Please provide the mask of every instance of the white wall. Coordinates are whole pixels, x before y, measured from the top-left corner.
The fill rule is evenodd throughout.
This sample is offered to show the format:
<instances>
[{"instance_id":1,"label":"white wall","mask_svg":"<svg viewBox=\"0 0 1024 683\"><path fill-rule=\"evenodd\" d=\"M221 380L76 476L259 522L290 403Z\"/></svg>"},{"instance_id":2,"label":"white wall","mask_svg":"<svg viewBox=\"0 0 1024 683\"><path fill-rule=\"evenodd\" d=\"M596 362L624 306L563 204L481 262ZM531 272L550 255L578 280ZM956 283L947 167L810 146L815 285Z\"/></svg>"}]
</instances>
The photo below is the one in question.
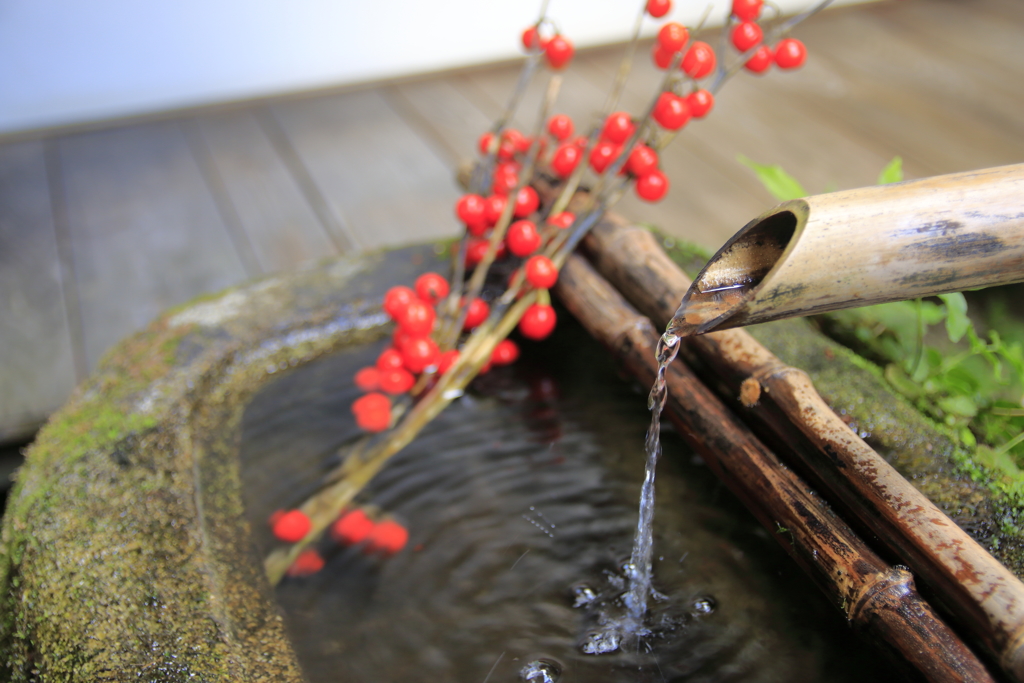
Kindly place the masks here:
<instances>
[{"instance_id":1,"label":"white wall","mask_svg":"<svg viewBox=\"0 0 1024 683\"><path fill-rule=\"evenodd\" d=\"M511 57L519 54L518 35L539 11L539 0L241 0L3 0L0 4L0 133L389 77ZM549 14L579 47L621 40L628 36L642 0L550 0ZM691 25L708 5L705 1L677 0L671 18ZM812 0L779 0L790 12L805 8ZM718 0L712 18L721 22L729 2ZM647 19L648 31L659 24Z\"/></svg>"}]
</instances>

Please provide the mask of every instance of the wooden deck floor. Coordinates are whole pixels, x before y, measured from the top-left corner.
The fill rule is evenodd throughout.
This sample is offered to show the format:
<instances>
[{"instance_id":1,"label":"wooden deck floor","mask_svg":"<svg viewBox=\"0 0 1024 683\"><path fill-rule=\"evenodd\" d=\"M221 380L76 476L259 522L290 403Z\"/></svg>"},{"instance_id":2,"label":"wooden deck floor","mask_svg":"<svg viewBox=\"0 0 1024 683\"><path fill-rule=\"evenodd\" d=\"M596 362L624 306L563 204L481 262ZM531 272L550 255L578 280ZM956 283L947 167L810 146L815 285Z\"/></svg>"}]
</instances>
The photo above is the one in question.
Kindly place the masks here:
<instances>
[{"instance_id":1,"label":"wooden deck floor","mask_svg":"<svg viewBox=\"0 0 1024 683\"><path fill-rule=\"evenodd\" d=\"M455 166L474 152L475 140L498 112L517 76L518 65L499 65L395 84L200 111L100 129L0 141L0 443L30 433L94 367L105 350L168 307L202 294L314 259L454 235ZM891 0L823 13L796 30L811 50L809 63L801 72L737 77L723 92L711 117L691 125L662 159L673 186L667 199L651 206L628 197L617 210L713 249L773 201L735 156L784 165L812 192L871 184L888 159L900 154L910 178L1024 161L1024 4L1016 0ZM602 105L621 47L583 52L568 72L557 109L584 121ZM637 112L654 88L658 74L643 59L625 93L624 106ZM534 113L540 93L531 90L523 113Z\"/></svg>"}]
</instances>

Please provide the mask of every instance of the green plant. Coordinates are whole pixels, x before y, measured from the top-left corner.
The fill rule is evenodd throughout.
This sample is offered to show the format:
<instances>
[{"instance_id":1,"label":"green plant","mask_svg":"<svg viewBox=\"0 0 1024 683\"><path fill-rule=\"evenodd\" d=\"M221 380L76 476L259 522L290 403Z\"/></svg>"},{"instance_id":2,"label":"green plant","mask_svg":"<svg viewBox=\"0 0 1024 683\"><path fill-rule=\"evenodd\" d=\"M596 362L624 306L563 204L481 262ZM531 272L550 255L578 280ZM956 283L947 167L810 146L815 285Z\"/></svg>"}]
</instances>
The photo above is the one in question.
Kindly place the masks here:
<instances>
[{"instance_id":1,"label":"green plant","mask_svg":"<svg viewBox=\"0 0 1024 683\"><path fill-rule=\"evenodd\" d=\"M888 383L930 417L954 429L965 446L975 449L977 460L1002 476L1002 484L1013 496L1024 497L1024 343L1024 336L1002 315L990 315L984 335L968 315L967 301L962 293L950 293L927 299L889 303L835 312L816 317L825 332L882 366ZM807 194L801 184L779 166L758 164L740 155L739 161L753 170L769 192L781 200L797 199ZM903 180L901 157L896 157L879 174L878 185Z\"/></svg>"}]
</instances>

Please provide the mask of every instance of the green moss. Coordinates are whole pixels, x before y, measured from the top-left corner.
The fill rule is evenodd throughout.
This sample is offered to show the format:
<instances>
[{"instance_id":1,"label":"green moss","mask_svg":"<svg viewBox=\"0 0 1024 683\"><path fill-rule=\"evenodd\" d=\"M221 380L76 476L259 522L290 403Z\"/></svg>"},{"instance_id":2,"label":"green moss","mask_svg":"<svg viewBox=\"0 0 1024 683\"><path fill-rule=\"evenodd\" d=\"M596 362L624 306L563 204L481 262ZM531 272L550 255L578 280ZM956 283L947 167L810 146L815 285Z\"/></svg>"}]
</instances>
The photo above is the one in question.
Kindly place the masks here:
<instances>
[{"instance_id":1,"label":"green moss","mask_svg":"<svg viewBox=\"0 0 1024 683\"><path fill-rule=\"evenodd\" d=\"M1022 512L1019 499L1009 496L999 477L978 460L975 450L964 446L957 432L933 421L890 388L879 367L819 333L805 319L793 319L749 327L748 331L784 362L805 370L829 405L882 456L962 527L1018 575L1024 575L1024 535L1021 531Z\"/></svg>"}]
</instances>

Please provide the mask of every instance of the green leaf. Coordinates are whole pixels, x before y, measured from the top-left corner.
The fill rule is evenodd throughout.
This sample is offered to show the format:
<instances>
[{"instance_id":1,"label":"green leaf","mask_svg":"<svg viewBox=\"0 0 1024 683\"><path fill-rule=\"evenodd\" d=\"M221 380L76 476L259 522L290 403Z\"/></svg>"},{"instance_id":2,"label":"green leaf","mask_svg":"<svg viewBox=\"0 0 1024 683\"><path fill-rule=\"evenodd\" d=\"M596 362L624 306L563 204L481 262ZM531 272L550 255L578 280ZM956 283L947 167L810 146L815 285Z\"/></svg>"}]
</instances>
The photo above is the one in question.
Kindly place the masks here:
<instances>
[{"instance_id":1,"label":"green leaf","mask_svg":"<svg viewBox=\"0 0 1024 683\"><path fill-rule=\"evenodd\" d=\"M910 398L917 398L922 392L919 384L911 380L901 368L894 364L888 364L884 371L884 376L895 389L900 393Z\"/></svg>"},{"instance_id":2,"label":"green leaf","mask_svg":"<svg viewBox=\"0 0 1024 683\"><path fill-rule=\"evenodd\" d=\"M970 397L960 395L948 397L938 400L937 404L944 412L964 417L974 417L977 413L977 407L975 403Z\"/></svg>"},{"instance_id":3,"label":"green leaf","mask_svg":"<svg viewBox=\"0 0 1024 683\"><path fill-rule=\"evenodd\" d=\"M904 177L902 166L902 160L900 156L896 156L885 166L878 177L877 184L888 184L902 181Z\"/></svg>"},{"instance_id":4,"label":"green leaf","mask_svg":"<svg viewBox=\"0 0 1024 683\"><path fill-rule=\"evenodd\" d=\"M946 305L947 312L946 323L946 328L949 339L955 343L961 340L972 324L967 315L967 302L961 292L950 293L937 295Z\"/></svg>"},{"instance_id":5,"label":"green leaf","mask_svg":"<svg viewBox=\"0 0 1024 683\"><path fill-rule=\"evenodd\" d=\"M807 193L799 182L783 170L779 165L764 165L754 162L742 155L737 155L738 161L752 169L770 193L781 201L785 201L804 197Z\"/></svg>"}]
</instances>

